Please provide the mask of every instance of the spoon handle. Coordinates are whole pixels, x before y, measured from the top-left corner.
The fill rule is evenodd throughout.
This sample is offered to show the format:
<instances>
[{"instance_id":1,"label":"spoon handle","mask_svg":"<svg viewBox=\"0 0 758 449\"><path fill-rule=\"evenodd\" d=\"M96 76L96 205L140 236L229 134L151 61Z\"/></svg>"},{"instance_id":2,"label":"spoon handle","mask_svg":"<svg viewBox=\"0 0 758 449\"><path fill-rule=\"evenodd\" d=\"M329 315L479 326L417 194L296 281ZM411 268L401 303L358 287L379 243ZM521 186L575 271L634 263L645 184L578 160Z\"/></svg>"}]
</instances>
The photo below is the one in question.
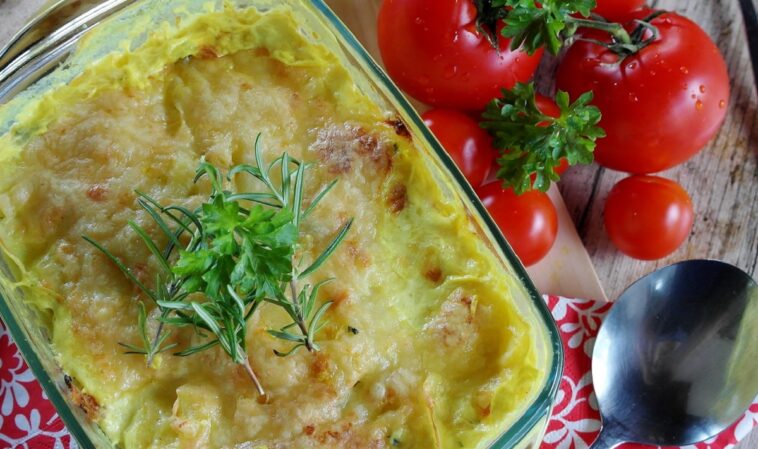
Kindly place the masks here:
<instances>
[{"instance_id":1,"label":"spoon handle","mask_svg":"<svg viewBox=\"0 0 758 449\"><path fill-rule=\"evenodd\" d=\"M614 434L612 426L604 425L601 429L600 433L596 439L589 448L592 449L612 449L624 442L621 440Z\"/></svg>"}]
</instances>

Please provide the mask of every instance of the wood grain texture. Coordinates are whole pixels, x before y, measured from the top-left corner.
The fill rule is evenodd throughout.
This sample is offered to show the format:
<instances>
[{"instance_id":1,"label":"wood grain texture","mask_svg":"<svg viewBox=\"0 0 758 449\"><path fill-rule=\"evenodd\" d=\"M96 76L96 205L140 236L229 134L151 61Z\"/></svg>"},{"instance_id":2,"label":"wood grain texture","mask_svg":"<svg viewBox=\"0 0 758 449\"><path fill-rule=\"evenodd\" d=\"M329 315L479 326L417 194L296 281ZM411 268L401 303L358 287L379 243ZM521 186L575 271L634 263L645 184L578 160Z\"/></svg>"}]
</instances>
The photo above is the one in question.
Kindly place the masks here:
<instances>
[{"instance_id":1,"label":"wood grain texture","mask_svg":"<svg viewBox=\"0 0 758 449\"><path fill-rule=\"evenodd\" d=\"M758 271L758 94L754 85L738 0L655 0L653 6L677 11L696 21L712 36L727 60L732 84L732 96L729 106L729 113L722 129L712 143L694 158L685 164L662 174L681 183L691 193L696 213L696 223L690 238L678 252L659 262L639 262L622 255L608 242L603 227L603 205L609 189L625 175L596 167L572 168L559 188L609 297L617 297L629 283L656 268L680 260L694 258L715 258L736 264L755 277ZM45 0L0 0L0 48L34 11L43 4ZM358 5L365 10L361 15L344 17L348 25L364 36L366 47L375 54L378 48L372 31L378 3L373 0L327 0L341 10ZM758 449L758 431L754 431L737 449Z\"/></svg>"}]
</instances>

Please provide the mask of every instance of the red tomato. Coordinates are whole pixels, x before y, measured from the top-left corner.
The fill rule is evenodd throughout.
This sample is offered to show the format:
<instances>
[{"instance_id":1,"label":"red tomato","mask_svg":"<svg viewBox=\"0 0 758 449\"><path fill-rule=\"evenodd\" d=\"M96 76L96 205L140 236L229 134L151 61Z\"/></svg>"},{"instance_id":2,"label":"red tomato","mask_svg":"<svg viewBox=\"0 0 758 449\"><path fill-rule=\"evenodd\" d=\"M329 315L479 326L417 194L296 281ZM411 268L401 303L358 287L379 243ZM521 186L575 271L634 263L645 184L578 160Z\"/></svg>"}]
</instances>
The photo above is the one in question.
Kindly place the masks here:
<instances>
[{"instance_id":1,"label":"red tomato","mask_svg":"<svg viewBox=\"0 0 758 449\"><path fill-rule=\"evenodd\" d=\"M674 252L686 239L690 233L693 225L693 207L687 192L677 183L660 177L644 175L636 175L627 178L616 184L609 194L605 208L605 226L611 240L618 249L632 257L644 260L654 260L662 258Z\"/></svg>"},{"instance_id":2,"label":"red tomato","mask_svg":"<svg viewBox=\"0 0 758 449\"><path fill-rule=\"evenodd\" d=\"M622 17L629 13L639 9L644 5L645 0L597 0L597 4L593 12L607 19L612 20Z\"/></svg>"},{"instance_id":3,"label":"red tomato","mask_svg":"<svg viewBox=\"0 0 758 449\"><path fill-rule=\"evenodd\" d=\"M517 195L510 189L502 189L500 182L496 181L484 185L476 190L479 196L519 258L526 267L538 262L547 255L555 242L557 236L558 224L557 212L549 197L540 191L529 191L521 195Z\"/></svg>"},{"instance_id":4,"label":"red tomato","mask_svg":"<svg viewBox=\"0 0 758 449\"><path fill-rule=\"evenodd\" d=\"M500 37L499 42L500 51L496 50L476 28L477 11L472 0L383 0L380 10L378 21L379 46L386 69L394 81L411 96L433 106L467 110L483 109L489 101L499 95L502 88L512 88L516 82L529 80L538 66L542 54L541 50L530 56L526 52L509 50L510 40Z\"/></svg>"},{"instance_id":5,"label":"red tomato","mask_svg":"<svg viewBox=\"0 0 758 449\"><path fill-rule=\"evenodd\" d=\"M461 170L471 185L477 187L483 183L488 175L494 159L497 154L490 144L492 140L488 133L481 128L476 121L463 113L451 110L437 109L432 109L422 115L425 123L431 130Z\"/></svg>"},{"instance_id":6,"label":"red tomato","mask_svg":"<svg viewBox=\"0 0 758 449\"><path fill-rule=\"evenodd\" d=\"M729 79L724 61L718 49L704 32L693 22L674 13L666 13L651 22L660 30L660 37L650 45L619 63L616 55L604 47L584 40L577 41L568 51L558 70L557 77L558 88L567 91L573 99L589 89L594 92L593 104L601 110L603 117L599 125L605 129L607 137L597 141L595 156L599 164L612 169L634 173L653 173L673 167L692 157L715 135L724 119L729 98ZM608 42L611 38L605 33L591 30L584 33L584 37ZM643 19L650 14L649 9L632 14L627 17ZM629 21L628 29L635 25Z\"/></svg>"}]
</instances>

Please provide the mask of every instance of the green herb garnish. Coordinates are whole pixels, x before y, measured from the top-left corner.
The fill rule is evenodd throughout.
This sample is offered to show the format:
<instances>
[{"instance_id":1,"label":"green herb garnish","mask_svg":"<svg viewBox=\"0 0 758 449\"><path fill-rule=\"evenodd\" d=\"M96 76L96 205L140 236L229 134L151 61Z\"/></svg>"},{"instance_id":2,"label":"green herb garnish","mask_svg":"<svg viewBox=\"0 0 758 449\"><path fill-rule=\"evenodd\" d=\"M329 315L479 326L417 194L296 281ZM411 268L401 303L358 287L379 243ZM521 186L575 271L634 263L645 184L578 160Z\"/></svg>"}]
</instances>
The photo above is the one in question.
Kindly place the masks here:
<instances>
[{"instance_id":1,"label":"green herb garnish","mask_svg":"<svg viewBox=\"0 0 758 449\"><path fill-rule=\"evenodd\" d=\"M636 26L633 32L628 32L622 24L611 22L590 12L596 7L596 0L500 0L474 0L478 12L477 25L494 47L497 42L497 25L501 20L504 24L501 33L504 37L511 39L511 50L521 49L531 54L542 48L555 55L574 39L578 38L579 28L591 28L610 34L613 42L607 43L594 40L596 44L606 47L618 55L620 59L638 52L657 39L659 34L658 29L650 23L665 11L655 12L643 20L635 20ZM646 30L651 32L651 37L645 37Z\"/></svg>"},{"instance_id":2,"label":"green herb garnish","mask_svg":"<svg viewBox=\"0 0 758 449\"><path fill-rule=\"evenodd\" d=\"M502 32L504 36L512 39L510 46L514 49L522 47L526 51L531 54L540 48L544 47L553 54L557 54L567 39L575 34L582 20L575 19L572 15L577 13L584 17L590 17L590 12L596 5L596 0L550 0L542 1L538 6L534 0L492 0L493 6L505 8L507 12L504 19L505 23Z\"/></svg>"},{"instance_id":3,"label":"green herb garnish","mask_svg":"<svg viewBox=\"0 0 758 449\"><path fill-rule=\"evenodd\" d=\"M494 138L493 145L500 150L498 177L506 188L513 188L518 195L533 188L546 192L552 183L561 179L555 171L564 157L570 165L592 163L596 139L606 136L604 131L597 125L602 117L599 109L589 104L593 97L592 92L587 92L571 103L567 93L560 90L554 98L560 110L560 117L551 117L541 112L536 103L536 94L533 83L526 84L518 83L511 91L503 90L502 97L491 102L482 116L483 120L481 124Z\"/></svg>"},{"instance_id":4,"label":"green herb garnish","mask_svg":"<svg viewBox=\"0 0 758 449\"><path fill-rule=\"evenodd\" d=\"M293 322L277 330L268 330L268 334L293 344L286 352L274 351L278 356L285 356L304 346L308 351L320 350L314 339L324 324L322 319L331 302L327 301L316 308L319 289L330 279L300 288L298 284L318 269L343 241L352 224L352 219L344 224L327 248L302 270L303 260L295 260L302 223L337 182L328 183L305 208L303 194L307 165L284 154L266 166L262 159L259 134L255 144L255 165L237 165L224 176L217 168L206 162L201 163L196 173L195 182L207 177L211 185L210 197L194 211L181 206L163 206L148 195L137 191L139 206L150 215L168 242L163 251L141 226L132 221L128 223L145 244L160 267L152 290L139 280L116 256L91 238L82 236L106 255L157 307L160 313L154 335L150 331L144 303L140 302L138 322L143 346L124 344L130 354L145 354L149 366L157 354L175 348L176 344L165 345L172 328L190 327L206 338L204 342L174 354L187 357L218 345L237 363L243 366L261 395L265 393L247 358L246 322L264 302L281 307ZM266 186L263 192L236 193L225 188L237 174L249 174ZM280 171L281 180L275 183L271 176L275 170Z\"/></svg>"}]
</instances>

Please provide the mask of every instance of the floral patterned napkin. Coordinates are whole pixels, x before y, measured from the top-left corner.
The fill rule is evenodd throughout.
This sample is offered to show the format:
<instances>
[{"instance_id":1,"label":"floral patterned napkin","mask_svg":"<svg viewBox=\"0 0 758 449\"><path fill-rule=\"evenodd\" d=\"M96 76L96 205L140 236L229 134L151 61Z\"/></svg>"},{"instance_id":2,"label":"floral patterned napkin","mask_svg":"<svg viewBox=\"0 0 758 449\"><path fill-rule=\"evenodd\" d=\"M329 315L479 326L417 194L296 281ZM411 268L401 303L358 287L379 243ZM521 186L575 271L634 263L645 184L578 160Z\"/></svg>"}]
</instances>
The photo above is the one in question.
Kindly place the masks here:
<instances>
[{"instance_id":1,"label":"floral patterned napkin","mask_svg":"<svg viewBox=\"0 0 758 449\"><path fill-rule=\"evenodd\" d=\"M546 296L546 300L559 327L566 354L566 365L553 413L540 449L586 449L596 437L601 425L590 372L592 347L601 323L612 304L597 301ZM73 449L77 447L12 341L4 325L0 321L0 449ZM741 419L720 435L703 443L688 447L685 449L730 449L758 424L758 399ZM626 443L621 449L638 449L646 446Z\"/></svg>"}]
</instances>

